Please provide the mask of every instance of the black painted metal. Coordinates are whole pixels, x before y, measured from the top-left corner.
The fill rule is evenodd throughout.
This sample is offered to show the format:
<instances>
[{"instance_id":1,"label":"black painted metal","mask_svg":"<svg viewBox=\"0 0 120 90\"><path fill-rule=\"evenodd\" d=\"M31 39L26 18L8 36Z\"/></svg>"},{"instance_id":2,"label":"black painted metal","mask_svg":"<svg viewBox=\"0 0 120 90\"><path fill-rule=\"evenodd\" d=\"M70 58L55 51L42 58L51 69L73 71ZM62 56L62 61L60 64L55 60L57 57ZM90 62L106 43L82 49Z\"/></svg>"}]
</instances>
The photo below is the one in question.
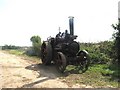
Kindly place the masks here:
<instances>
[{"instance_id":1,"label":"black painted metal","mask_svg":"<svg viewBox=\"0 0 120 90\"><path fill-rule=\"evenodd\" d=\"M69 19L69 25L70 31L70 35L74 35L74 17L70 16Z\"/></svg>"}]
</instances>

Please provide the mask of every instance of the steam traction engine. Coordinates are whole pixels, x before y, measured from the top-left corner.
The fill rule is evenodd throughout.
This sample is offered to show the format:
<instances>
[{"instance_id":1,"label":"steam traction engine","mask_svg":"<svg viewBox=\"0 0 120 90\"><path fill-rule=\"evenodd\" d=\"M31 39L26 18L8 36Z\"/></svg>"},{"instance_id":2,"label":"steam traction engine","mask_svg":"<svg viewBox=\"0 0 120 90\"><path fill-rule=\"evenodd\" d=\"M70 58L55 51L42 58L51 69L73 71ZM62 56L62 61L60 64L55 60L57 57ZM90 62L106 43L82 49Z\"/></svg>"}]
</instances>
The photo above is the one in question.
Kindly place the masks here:
<instances>
[{"instance_id":1,"label":"steam traction engine","mask_svg":"<svg viewBox=\"0 0 120 90\"><path fill-rule=\"evenodd\" d=\"M88 52L84 50L80 50L80 46L78 42L77 42L73 40L77 38L76 34L75 36L74 34L74 17L69 17L69 23L70 31L70 35L66 29L64 33L59 32L56 36L55 38L51 37L46 40L48 41L43 41L41 48L41 56L42 62L44 65L48 65L51 64L52 60L55 63L59 71L64 72L64 69L65 71L67 65L76 65L80 67L83 72L87 70L89 65L89 57Z\"/></svg>"}]
</instances>

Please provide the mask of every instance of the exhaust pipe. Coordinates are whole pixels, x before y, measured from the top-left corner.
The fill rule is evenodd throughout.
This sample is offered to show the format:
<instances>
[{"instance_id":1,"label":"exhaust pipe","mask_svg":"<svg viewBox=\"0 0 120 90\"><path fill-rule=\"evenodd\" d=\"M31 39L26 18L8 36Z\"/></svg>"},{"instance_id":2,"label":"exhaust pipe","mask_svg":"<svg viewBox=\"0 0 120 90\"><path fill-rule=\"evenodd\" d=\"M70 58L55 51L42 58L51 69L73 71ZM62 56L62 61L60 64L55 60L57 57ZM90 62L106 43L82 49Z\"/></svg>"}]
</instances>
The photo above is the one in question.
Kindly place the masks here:
<instances>
[{"instance_id":1,"label":"exhaust pipe","mask_svg":"<svg viewBox=\"0 0 120 90\"><path fill-rule=\"evenodd\" d=\"M69 16L69 23L70 35L74 35L74 17L73 16Z\"/></svg>"}]
</instances>

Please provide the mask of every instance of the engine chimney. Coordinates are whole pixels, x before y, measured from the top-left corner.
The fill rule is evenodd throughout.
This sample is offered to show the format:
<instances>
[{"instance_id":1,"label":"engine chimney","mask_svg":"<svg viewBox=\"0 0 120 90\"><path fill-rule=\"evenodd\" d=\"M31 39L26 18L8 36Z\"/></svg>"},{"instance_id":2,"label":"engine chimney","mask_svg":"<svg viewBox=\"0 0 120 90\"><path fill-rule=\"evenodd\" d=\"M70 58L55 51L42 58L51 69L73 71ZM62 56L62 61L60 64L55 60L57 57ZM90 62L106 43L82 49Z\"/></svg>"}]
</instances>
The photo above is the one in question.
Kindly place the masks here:
<instances>
[{"instance_id":1,"label":"engine chimney","mask_svg":"<svg viewBox=\"0 0 120 90\"><path fill-rule=\"evenodd\" d=\"M70 35L74 35L74 18L75 17L71 16L69 18L69 25L70 31Z\"/></svg>"}]
</instances>

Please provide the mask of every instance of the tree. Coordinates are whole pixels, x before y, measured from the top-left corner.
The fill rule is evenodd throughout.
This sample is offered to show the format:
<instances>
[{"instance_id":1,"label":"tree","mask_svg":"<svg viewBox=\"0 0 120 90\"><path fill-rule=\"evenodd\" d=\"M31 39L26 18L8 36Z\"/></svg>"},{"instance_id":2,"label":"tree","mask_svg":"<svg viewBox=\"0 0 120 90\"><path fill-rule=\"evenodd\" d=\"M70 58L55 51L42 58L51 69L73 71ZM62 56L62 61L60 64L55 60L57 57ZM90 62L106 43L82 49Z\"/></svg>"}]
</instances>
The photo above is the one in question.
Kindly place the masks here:
<instances>
[{"instance_id":1,"label":"tree","mask_svg":"<svg viewBox=\"0 0 120 90\"><path fill-rule=\"evenodd\" d=\"M117 55L117 59L115 60L119 63L117 64L120 64L120 17L118 20L118 24L114 24L116 25L112 24L112 26L116 31L115 35L114 33L115 43L115 48Z\"/></svg>"},{"instance_id":2,"label":"tree","mask_svg":"<svg viewBox=\"0 0 120 90\"><path fill-rule=\"evenodd\" d=\"M32 36L30 39L32 43L33 49L36 56L40 56L40 52L41 42L41 38L38 36Z\"/></svg>"}]
</instances>

